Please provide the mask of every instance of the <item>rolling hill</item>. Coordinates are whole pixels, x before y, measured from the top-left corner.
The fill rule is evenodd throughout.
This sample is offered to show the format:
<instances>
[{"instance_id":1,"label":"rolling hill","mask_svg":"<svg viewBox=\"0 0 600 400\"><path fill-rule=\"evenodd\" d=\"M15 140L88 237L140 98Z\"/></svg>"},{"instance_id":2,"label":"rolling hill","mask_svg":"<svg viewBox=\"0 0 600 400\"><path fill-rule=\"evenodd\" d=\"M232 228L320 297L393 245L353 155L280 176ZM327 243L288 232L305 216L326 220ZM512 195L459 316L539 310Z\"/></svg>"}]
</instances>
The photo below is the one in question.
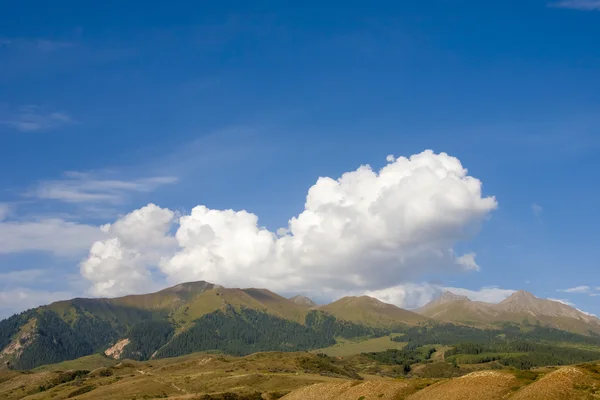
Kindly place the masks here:
<instances>
[{"instance_id":1,"label":"rolling hill","mask_svg":"<svg viewBox=\"0 0 600 400\"><path fill-rule=\"evenodd\" d=\"M429 319L412 311L405 310L393 305L382 302L374 298L367 296L361 296L359 297L345 297L327 305L318 307L318 309L328 313L338 318L356 323L374 327L379 327L392 328L401 325L414 325L426 322Z\"/></svg>"},{"instance_id":2,"label":"rolling hill","mask_svg":"<svg viewBox=\"0 0 600 400\"><path fill-rule=\"evenodd\" d=\"M416 368L406 375L396 365L370 361L363 355L339 358L301 352L291 353L268 352L239 357L217 354L199 353L178 357L139 362L131 360L116 361L98 354L76 360L42 367L32 371L0 370L0 398L8 400L51 400L74 399L87 400L104 399L119 400L167 398L174 399L231 400L311 400L386 400L406 399L411 400L491 400L496 399L553 400L595 399L600 389L600 365L594 362L561 367L542 368L526 371L503 368L490 370L490 365L475 366L466 364L455 367L439 359Z\"/></svg>"}]
</instances>

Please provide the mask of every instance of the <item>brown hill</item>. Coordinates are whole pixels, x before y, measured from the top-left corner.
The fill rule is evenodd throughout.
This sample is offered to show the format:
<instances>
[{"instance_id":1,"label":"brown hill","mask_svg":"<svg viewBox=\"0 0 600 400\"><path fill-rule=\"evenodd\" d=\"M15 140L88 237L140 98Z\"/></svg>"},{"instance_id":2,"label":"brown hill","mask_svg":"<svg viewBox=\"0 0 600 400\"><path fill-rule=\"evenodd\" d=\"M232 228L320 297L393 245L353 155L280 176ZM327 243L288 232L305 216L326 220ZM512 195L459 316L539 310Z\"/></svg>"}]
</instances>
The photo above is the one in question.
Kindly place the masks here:
<instances>
[{"instance_id":1,"label":"brown hill","mask_svg":"<svg viewBox=\"0 0 600 400\"><path fill-rule=\"evenodd\" d=\"M492 322L503 318L503 312L495 309L493 304L488 303L471 301L467 296L460 296L447 291L443 293L440 297L420 308L414 311L418 313L434 319L445 321L467 323L475 325L486 325Z\"/></svg>"},{"instance_id":2,"label":"brown hill","mask_svg":"<svg viewBox=\"0 0 600 400\"><path fill-rule=\"evenodd\" d=\"M337 383L322 383L309 386L298 389L283 397L282 400L344 400L348 399L375 400L394 400L400 398L410 392L411 385L406 382L388 380L384 381L376 381L360 382L354 381Z\"/></svg>"},{"instance_id":3,"label":"brown hill","mask_svg":"<svg viewBox=\"0 0 600 400\"><path fill-rule=\"evenodd\" d=\"M499 304L472 301L464 296L460 296L447 292L437 299L416 310L420 314L441 321L467 324L477 326L496 326L508 322L520 324L524 322L531 324L539 324L573 332L589 335L591 332L600 333L600 319L586 314L574 308L559 302L535 297L533 294L523 291L517 291Z\"/></svg>"},{"instance_id":4,"label":"brown hill","mask_svg":"<svg viewBox=\"0 0 600 400\"><path fill-rule=\"evenodd\" d=\"M407 397L408 400L498 400L507 398L515 386L518 386L518 381L513 374L497 371L477 371L461 377L448 380L437 383L415 393Z\"/></svg>"},{"instance_id":5,"label":"brown hill","mask_svg":"<svg viewBox=\"0 0 600 400\"><path fill-rule=\"evenodd\" d=\"M367 296L362 296L358 297L345 297L327 305L318 307L321 310L333 315L337 318L357 323L375 327L392 327L401 324L414 325L426 322L428 319L414 312L403 309L393 305L382 302L374 298Z\"/></svg>"},{"instance_id":6,"label":"brown hill","mask_svg":"<svg viewBox=\"0 0 600 400\"><path fill-rule=\"evenodd\" d=\"M583 400L599 398L593 394L596 394L600 391L600 381L597 376L594 376L584 369L572 367L563 367L545 376L517 392L512 398L516 400Z\"/></svg>"}]
</instances>

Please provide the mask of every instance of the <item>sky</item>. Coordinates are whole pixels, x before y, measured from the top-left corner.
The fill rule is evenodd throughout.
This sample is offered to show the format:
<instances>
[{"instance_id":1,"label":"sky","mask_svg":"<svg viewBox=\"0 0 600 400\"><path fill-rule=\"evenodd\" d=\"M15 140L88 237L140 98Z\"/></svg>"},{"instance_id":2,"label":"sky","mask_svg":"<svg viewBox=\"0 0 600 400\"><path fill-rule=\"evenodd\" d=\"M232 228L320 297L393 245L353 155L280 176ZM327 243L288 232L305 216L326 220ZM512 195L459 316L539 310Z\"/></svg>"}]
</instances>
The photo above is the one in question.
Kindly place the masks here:
<instances>
[{"instance_id":1,"label":"sky","mask_svg":"<svg viewBox=\"0 0 600 400\"><path fill-rule=\"evenodd\" d=\"M448 289L476 300L499 302L519 288L600 315L600 265L597 257L600 187L600 0L345 2L224 1L220 2L49 2L25 1L3 3L0 25L0 318L48 302L80 296L107 297L154 291L184 281L204 280L231 287L265 287L285 295L304 294L322 303L344 296L367 294L406 308L418 307Z\"/></svg>"}]
</instances>

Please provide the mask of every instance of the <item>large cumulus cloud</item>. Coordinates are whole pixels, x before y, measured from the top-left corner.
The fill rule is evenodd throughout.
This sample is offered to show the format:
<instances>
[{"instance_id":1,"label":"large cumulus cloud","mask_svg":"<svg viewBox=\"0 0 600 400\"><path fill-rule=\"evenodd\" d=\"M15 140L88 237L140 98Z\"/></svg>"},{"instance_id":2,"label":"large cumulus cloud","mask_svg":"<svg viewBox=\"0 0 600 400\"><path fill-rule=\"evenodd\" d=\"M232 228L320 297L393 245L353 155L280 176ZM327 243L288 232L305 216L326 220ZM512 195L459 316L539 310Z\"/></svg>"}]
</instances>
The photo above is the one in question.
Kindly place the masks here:
<instances>
[{"instance_id":1,"label":"large cumulus cloud","mask_svg":"<svg viewBox=\"0 0 600 400\"><path fill-rule=\"evenodd\" d=\"M288 226L273 232L261 227L257 216L247 211L213 210L203 206L196 206L190 214L181 216L152 204L133 212L104 228L109 238L93 244L89 257L81 265L82 275L92 282L92 293L100 295L117 295L139 290L150 282L153 271L159 271L172 283L202 279L228 286L262 286L281 291L312 291L317 286L322 292L375 291L395 286L429 273L479 269L474 253L455 254L454 248L457 243L468 239L476 233L481 223L497 206L496 198L482 196L482 182L470 176L459 160L444 153L426 151L408 158L388 156L386 165L378 172L365 165L336 179L321 176L309 190L303 212L289 220Z\"/></svg>"}]
</instances>

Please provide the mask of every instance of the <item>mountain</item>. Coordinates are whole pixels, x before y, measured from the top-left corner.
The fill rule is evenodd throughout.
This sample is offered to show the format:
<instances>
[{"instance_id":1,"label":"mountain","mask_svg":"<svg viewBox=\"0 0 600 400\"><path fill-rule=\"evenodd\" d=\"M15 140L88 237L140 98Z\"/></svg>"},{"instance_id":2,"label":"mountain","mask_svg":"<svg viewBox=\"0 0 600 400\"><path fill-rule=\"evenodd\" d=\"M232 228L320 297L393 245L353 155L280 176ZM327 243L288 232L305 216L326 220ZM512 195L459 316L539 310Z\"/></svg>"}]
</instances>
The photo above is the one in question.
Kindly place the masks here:
<instances>
[{"instance_id":1,"label":"mountain","mask_svg":"<svg viewBox=\"0 0 600 400\"><path fill-rule=\"evenodd\" d=\"M104 298L95 299L77 298L39 307L0 321L0 368L4 365L12 369L27 369L99 353L118 359L148 360L206 351L216 351L239 356L262 351L303 351L326 348L336 344L339 339L378 338L394 332L419 340L429 327L437 326L446 337L455 328L444 326L444 322L456 322L477 327L498 327L507 322L525 326L539 325L587 335L600 332L600 320L560 303L537 298L527 292L517 292L499 304L474 302L463 296L447 293L415 312L409 311L367 296L345 297L327 305L317 306L309 299L298 296L288 299L266 289L254 288L228 288L201 281L181 284L153 293L108 299ZM556 336L569 340L565 333L555 332ZM469 331L469 337L478 336Z\"/></svg>"},{"instance_id":2,"label":"mountain","mask_svg":"<svg viewBox=\"0 0 600 400\"><path fill-rule=\"evenodd\" d=\"M572 307L556 301L538 298L530 293L522 290L514 293L499 304L472 301L466 297L446 292L436 299L415 311L420 314L439 321L461 323L476 326L498 326L507 322L530 325L541 325L572 332L589 335L590 332L600 334L600 319L586 314Z\"/></svg>"},{"instance_id":3,"label":"mountain","mask_svg":"<svg viewBox=\"0 0 600 400\"><path fill-rule=\"evenodd\" d=\"M317 304L309 298L305 296L299 295L289 298L289 300L300 306L311 308L317 306Z\"/></svg>"},{"instance_id":4,"label":"mountain","mask_svg":"<svg viewBox=\"0 0 600 400\"><path fill-rule=\"evenodd\" d=\"M309 299L288 299L266 289L250 288L245 289L227 288L201 281L180 284L154 293L113 298L88 299L80 298L57 302L21 313L0 322L0 366L4 364L17 369L28 369L40 365L72 359L100 352L115 358L126 358L139 360L176 356L199 351L218 350L231 354L240 355L269 350L288 351L301 351L331 346L336 343L336 337L382 336L390 331L370 324L365 325L335 316L322 310L313 310ZM401 318L413 319L409 312L405 315L400 312L387 318L396 318L396 323L402 323Z\"/></svg>"},{"instance_id":5,"label":"mountain","mask_svg":"<svg viewBox=\"0 0 600 400\"><path fill-rule=\"evenodd\" d=\"M393 327L401 325L414 325L425 322L429 319L414 312L402 309L396 306L382 302L374 298L367 296L361 296L359 297L345 297L327 305L318 307L317 309L324 311L338 318L360 324L376 327Z\"/></svg>"}]
</instances>

